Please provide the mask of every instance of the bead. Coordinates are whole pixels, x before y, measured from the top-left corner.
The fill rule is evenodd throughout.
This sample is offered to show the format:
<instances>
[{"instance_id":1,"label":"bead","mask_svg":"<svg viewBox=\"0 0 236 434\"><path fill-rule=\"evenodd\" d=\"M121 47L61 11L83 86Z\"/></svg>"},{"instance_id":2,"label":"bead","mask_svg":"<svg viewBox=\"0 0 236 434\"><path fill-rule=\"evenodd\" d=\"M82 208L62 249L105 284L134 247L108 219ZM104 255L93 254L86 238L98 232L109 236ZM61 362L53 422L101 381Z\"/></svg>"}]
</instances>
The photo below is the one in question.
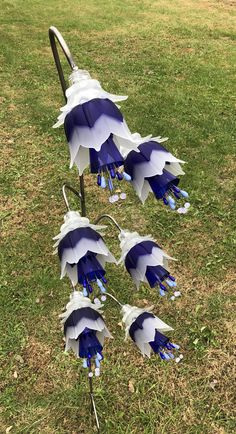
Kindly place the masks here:
<instances>
[{"instance_id":1,"label":"bead","mask_svg":"<svg viewBox=\"0 0 236 434\"><path fill-rule=\"evenodd\" d=\"M123 175L119 172L117 170L116 175L118 180L121 181L123 179Z\"/></svg>"},{"instance_id":2,"label":"bead","mask_svg":"<svg viewBox=\"0 0 236 434\"><path fill-rule=\"evenodd\" d=\"M175 291L174 294L175 297L177 297L181 296L181 292L179 291Z\"/></svg>"},{"instance_id":3,"label":"bead","mask_svg":"<svg viewBox=\"0 0 236 434\"><path fill-rule=\"evenodd\" d=\"M101 300L102 302L106 301L107 298L104 294L102 297L101 295Z\"/></svg>"},{"instance_id":4,"label":"bead","mask_svg":"<svg viewBox=\"0 0 236 434\"><path fill-rule=\"evenodd\" d=\"M131 176L125 172L123 172L123 176L126 181L131 181Z\"/></svg>"},{"instance_id":5,"label":"bead","mask_svg":"<svg viewBox=\"0 0 236 434\"><path fill-rule=\"evenodd\" d=\"M93 373L91 372L89 372L88 377L91 378L93 377Z\"/></svg>"},{"instance_id":6,"label":"bead","mask_svg":"<svg viewBox=\"0 0 236 434\"><path fill-rule=\"evenodd\" d=\"M113 184L111 179L109 177L108 182L108 186L110 191L114 190L113 189Z\"/></svg>"},{"instance_id":7,"label":"bead","mask_svg":"<svg viewBox=\"0 0 236 434\"><path fill-rule=\"evenodd\" d=\"M165 205L168 205L168 200L164 197L163 196L163 201Z\"/></svg>"},{"instance_id":8,"label":"bead","mask_svg":"<svg viewBox=\"0 0 236 434\"><path fill-rule=\"evenodd\" d=\"M103 358L102 354L98 353L97 354L97 358L99 361L103 360Z\"/></svg>"},{"instance_id":9,"label":"bead","mask_svg":"<svg viewBox=\"0 0 236 434\"><path fill-rule=\"evenodd\" d=\"M95 368L95 375L96 377L100 375L100 369L99 368Z\"/></svg>"},{"instance_id":10,"label":"bead","mask_svg":"<svg viewBox=\"0 0 236 434\"><path fill-rule=\"evenodd\" d=\"M97 176L97 185L100 186L101 186L101 176L99 173Z\"/></svg>"},{"instance_id":11,"label":"bead","mask_svg":"<svg viewBox=\"0 0 236 434\"><path fill-rule=\"evenodd\" d=\"M98 298L94 298L94 303L96 304L100 304L101 303L99 299Z\"/></svg>"},{"instance_id":12,"label":"bead","mask_svg":"<svg viewBox=\"0 0 236 434\"><path fill-rule=\"evenodd\" d=\"M189 202L186 202L184 205L185 208L188 209L189 209L191 205L190 204Z\"/></svg>"},{"instance_id":13,"label":"bead","mask_svg":"<svg viewBox=\"0 0 236 434\"><path fill-rule=\"evenodd\" d=\"M101 186L102 188L106 188L106 181L104 176L102 176L101 179Z\"/></svg>"},{"instance_id":14,"label":"bead","mask_svg":"<svg viewBox=\"0 0 236 434\"><path fill-rule=\"evenodd\" d=\"M170 300L174 301L175 300L175 296L171 296L170 299Z\"/></svg>"},{"instance_id":15,"label":"bead","mask_svg":"<svg viewBox=\"0 0 236 434\"><path fill-rule=\"evenodd\" d=\"M88 296L88 293L86 287L83 287L83 296L86 296L84 297Z\"/></svg>"},{"instance_id":16,"label":"bead","mask_svg":"<svg viewBox=\"0 0 236 434\"><path fill-rule=\"evenodd\" d=\"M120 199L125 200L126 198L126 194L125 193L121 193L120 195Z\"/></svg>"},{"instance_id":17,"label":"bead","mask_svg":"<svg viewBox=\"0 0 236 434\"><path fill-rule=\"evenodd\" d=\"M188 198L189 195L188 194L186 191L180 190L180 193L183 197Z\"/></svg>"},{"instance_id":18,"label":"bead","mask_svg":"<svg viewBox=\"0 0 236 434\"><path fill-rule=\"evenodd\" d=\"M93 289L91 285L89 283L88 286L89 293L92 293L93 291Z\"/></svg>"},{"instance_id":19,"label":"bead","mask_svg":"<svg viewBox=\"0 0 236 434\"><path fill-rule=\"evenodd\" d=\"M119 198L118 194L114 194L116 195L113 195L113 202L115 202L119 200Z\"/></svg>"}]
</instances>

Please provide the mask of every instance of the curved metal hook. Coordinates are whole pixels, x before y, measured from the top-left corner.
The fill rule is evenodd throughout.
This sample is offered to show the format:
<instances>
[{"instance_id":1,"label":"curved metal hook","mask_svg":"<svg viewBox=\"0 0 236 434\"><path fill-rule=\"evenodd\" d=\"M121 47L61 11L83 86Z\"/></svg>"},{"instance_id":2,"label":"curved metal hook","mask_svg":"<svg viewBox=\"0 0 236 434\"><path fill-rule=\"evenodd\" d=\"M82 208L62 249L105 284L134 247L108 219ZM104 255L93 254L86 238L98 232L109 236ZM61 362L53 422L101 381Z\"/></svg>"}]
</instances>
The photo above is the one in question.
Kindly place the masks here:
<instances>
[{"instance_id":1,"label":"curved metal hook","mask_svg":"<svg viewBox=\"0 0 236 434\"><path fill-rule=\"evenodd\" d=\"M113 223L121 233L122 231L122 229L121 228L114 218L108 214L103 214L97 218L94 224L96 224L101 220L105 218L107 218L113 222Z\"/></svg>"},{"instance_id":2,"label":"curved metal hook","mask_svg":"<svg viewBox=\"0 0 236 434\"><path fill-rule=\"evenodd\" d=\"M74 193L80 199L80 203L82 203L81 193L79 192L71 186L69 184L65 183L64 183L62 187L62 192L64 200L66 206L68 211L71 211L68 200L66 193L66 189L67 189Z\"/></svg>"},{"instance_id":3,"label":"curved metal hook","mask_svg":"<svg viewBox=\"0 0 236 434\"><path fill-rule=\"evenodd\" d=\"M75 63L73 59L72 55L67 44L61 34L56 27L52 26L49 29L49 35L50 43L54 58L60 81L64 96L64 97L66 101L66 95L65 95L67 87L59 55L56 43L56 38L72 70L76 70L78 68Z\"/></svg>"},{"instance_id":4,"label":"curved metal hook","mask_svg":"<svg viewBox=\"0 0 236 434\"><path fill-rule=\"evenodd\" d=\"M68 46L63 37L56 27L52 26L49 29L49 35L50 43L55 63L60 81L65 101L67 101L66 96L66 92L67 86L62 67L59 55L57 46L56 41L57 40L69 64L72 71L78 69L73 59L72 55ZM86 217L85 195L84 178L82 174L79 178L80 182L81 206L81 215Z\"/></svg>"}]
</instances>

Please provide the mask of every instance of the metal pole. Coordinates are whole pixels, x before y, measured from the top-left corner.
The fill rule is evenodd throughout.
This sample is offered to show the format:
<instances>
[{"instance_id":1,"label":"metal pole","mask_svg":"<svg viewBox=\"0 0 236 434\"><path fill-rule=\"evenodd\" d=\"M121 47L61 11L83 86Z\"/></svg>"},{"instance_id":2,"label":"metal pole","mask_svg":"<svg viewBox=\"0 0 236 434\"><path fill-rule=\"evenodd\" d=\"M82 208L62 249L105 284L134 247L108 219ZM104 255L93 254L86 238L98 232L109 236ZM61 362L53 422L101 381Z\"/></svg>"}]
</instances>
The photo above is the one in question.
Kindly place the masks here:
<instances>
[{"instance_id":1,"label":"metal pole","mask_svg":"<svg viewBox=\"0 0 236 434\"><path fill-rule=\"evenodd\" d=\"M57 70L63 93L66 102L66 92L67 86L62 67L56 43L56 38L72 70L77 70L78 68L75 63L72 56L68 46L65 41L61 34L56 27L52 26L49 29L49 35L50 43L55 63ZM81 208L81 214L84 218L86 216L85 195L84 179L83 175L79 176L80 184L80 194L73 188L67 184L64 184L62 189L64 198L68 211L70 210L68 201L65 192L65 188L67 188L76 194L80 198ZM93 392L93 384L92 379L93 378L89 377L89 385L91 402L92 406L92 410L94 413L98 434L100 431L100 427L96 407Z\"/></svg>"},{"instance_id":2,"label":"metal pole","mask_svg":"<svg viewBox=\"0 0 236 434\"><path fill-rule=\"evenodd\" d=\"M65 101L67 101L66 96L66 92L67 86L62 67L59 55L57 46L56 41L57 40L72 70L77 70L78 68L75 63L73 59L72 55L67 44L61 34L56 27L52 26L49 29L49 38L52 51L59 78L61 85ZM81 215L86 217L85 194L84 179L83 175L79 176L80 183L81 205Z\"/></svg>"}]
</instances>

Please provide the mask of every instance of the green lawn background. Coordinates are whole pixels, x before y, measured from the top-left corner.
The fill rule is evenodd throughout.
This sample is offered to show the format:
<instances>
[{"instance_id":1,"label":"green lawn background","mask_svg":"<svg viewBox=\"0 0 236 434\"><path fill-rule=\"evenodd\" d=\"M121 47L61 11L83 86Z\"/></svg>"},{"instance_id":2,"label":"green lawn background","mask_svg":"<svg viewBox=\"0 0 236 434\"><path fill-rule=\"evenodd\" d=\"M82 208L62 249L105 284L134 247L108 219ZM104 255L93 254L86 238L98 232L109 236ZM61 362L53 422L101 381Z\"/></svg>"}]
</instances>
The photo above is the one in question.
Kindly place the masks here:
<instances>
[{"instance_id":1,"label":"green lawn background","mask_svg":"<svg viewBox=\"0 0 236 434\"><path fill-rule=\"evenodd\" d=\"M60 281L58 258L52 255L52 237L57 234L65 211L60 188L65 180L78 187L77 170L69 170L68 150L63 131L51 128L64 102L53 61L47 34L50 24L59 28L71 48L79 67L86 69L110 92L129 95L128 101L122 104L122 110L132 131L170 137L168 147L175 155L188 162L182 185L190 193L192 208L185 217L168 211L150 196L144 207L127 185L128 200L112 206L96 187L94 177L86 176L87 209L89 218L93 221L99 213L110 211L122 227L153 235L169 254L179 259L172 267L183 297L172 303L157 296L156 291L141 286L139 293L134 291L131 280L122 267L108 266L110 288L121 301L141 306L155 304L155 313L174 328L173 341L181 344L184 359L180 365L162 363L156 356L145 361L131 342L125 342L119 311L112 301L107 301L104 317L115 338L105 344L101 378L95 380L96 400L103 433L159 433L218 434L233 433L236 429L233 411L233 343L235 339L233 297L235 286L235 156L234 106L235 98L235 9L233 1L178 0L142 1L119 1L3 0L1 10L1 152L1 236L1 362L0 433L78 434L95 432L94 423L90 416L87 377L72 354L66 356L58 316L69 297L70 287L67 280ZM108 244L119 258L119 248L116 231L109 227L106 238Z\"/></svg>"}]
</instances>

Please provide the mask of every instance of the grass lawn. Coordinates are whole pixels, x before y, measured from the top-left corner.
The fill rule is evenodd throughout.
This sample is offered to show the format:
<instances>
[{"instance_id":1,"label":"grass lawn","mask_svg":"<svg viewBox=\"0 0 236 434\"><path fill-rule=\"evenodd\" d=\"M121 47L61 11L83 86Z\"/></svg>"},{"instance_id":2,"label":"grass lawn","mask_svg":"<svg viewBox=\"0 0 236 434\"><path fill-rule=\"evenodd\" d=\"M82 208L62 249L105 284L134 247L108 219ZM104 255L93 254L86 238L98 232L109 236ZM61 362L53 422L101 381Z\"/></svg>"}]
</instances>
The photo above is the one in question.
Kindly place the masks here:
<instances>
[{"instance_id":1,"label":"grass lawn","mask_svg":"<svg viewBox=\"0 0 236 434\"><path fill-rule=\"evenodd\" d=\"M3 0L1 10L1 152L1 307L0 328L1 366L0 433L80 434L96 432L89 410L88 382L80 361L63 352L64 344L58 316L69 298L70 286L67 279L60 281L58 257L52 255L52 237L59 232L65 210L60 189L64 180L78 187L77 169L69 170L68 150L63 131L51 128L64 102L52 57L47 34L50 24L59 28L68 43L79 66L90 71L109 92L129 95L128 101L122 104L122 110L132 131L170 137L168 148L177 156L188 162L182 185L191 195L192 210L186 215L172 213L150 195L144 207L130 187L126 187L128 197L125 203L109 204L103 192L96 188L95 178L85 174L88 217L94 221L98 213L110 211L123 228L137 230L142 234L152 234L168 253L179 260L171 266L183 296L174 302L159 298L156 291L143 286L135 293L130 277L122 267L108 266L110 287L121 301L141 306L155 304L155 313L174 328L173 341L181 345L184 358L180 364L163 363L157 356L145 361L131 341L125 342L117 306L110 300L106 301L105 318L114 338L105 345L101 376L94 381L97 406L103 433L122 434L184 434L216 434L235 433L236 427L233 411L233 342L235 338L234 325L233 292L236 280L234 258L236 240L233 231L234 220L233 216L236 160L233 124L234 68L234 2L229 0L143 0L66 0ZM108 228L106 241L118 258L119 250L116 230Z\"/></svg>"}]
</instances>

